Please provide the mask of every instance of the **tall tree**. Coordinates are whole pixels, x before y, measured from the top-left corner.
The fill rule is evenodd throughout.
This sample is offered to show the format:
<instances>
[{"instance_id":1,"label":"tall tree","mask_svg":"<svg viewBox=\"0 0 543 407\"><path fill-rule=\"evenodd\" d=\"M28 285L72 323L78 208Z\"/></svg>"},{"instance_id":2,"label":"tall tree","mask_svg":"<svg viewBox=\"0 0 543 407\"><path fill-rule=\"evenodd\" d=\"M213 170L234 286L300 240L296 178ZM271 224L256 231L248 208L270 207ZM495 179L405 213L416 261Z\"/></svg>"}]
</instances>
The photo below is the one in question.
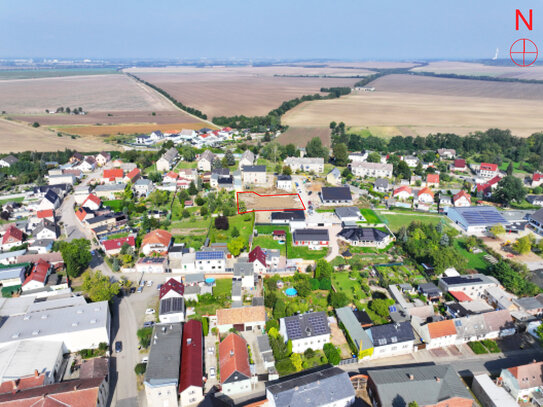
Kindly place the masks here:
<instances>
[{"instance_id":1,"label":"tall tree","mask_svg":"<svg viewBox=\"0 0 543 407\"><path fill-rule=\"evenodd\" d=\"M89 265L92 259L92 255L90 252L90 241L84 238L80 239L75 239L70 242L61 242L60 249L66 268L67 274L73 278L78 277Z\"/></svg>"},{"instance_id":2,"label":"tall tree","mask_svg":"<svg viewBox=\"0 0 543 407\"><path fill-rule=\"evenodd\" d=\"M322 145L322 142L320 138L316 137L314 137L307 143L306 148L306 153L308 157L322 157L326 160L328 157L329 151L328 153L328 148Z\"/></svg>"},{"instance_id":3,"label":"tall tree","mask_svg":"<svg viewBox=\"0 0 543 407\"><path fill-rule=\"evenodd\" d=\"M83 276L83 282L82 287L92 302L105 301L110 301L119 291L119 284L116 282L111 282L109 277L104 275L99 271L93 273L90 271L86 271Z\"/></svg>"},{"instance_id":4,"label":"tall tree","mask_svg":"<svg viewBox=\"0 0 543 407\"><path fill-rule=\"evenodd\" d=\"M347 148L346 144L342 143L334 144L333 151L335 163L335 164L339 166L345 166L347 165L349 161Z\"/></svg>"},{"instance_id":5,"label":"tall tree","mask_svg":"<svg viewBox=\"0 0 543 407\"><path fill-rule=\"evenodd\" d=\"M499 181L498 186L496 190L493 195L494 200L507 206L511 204L512 201L520 202L525 199L526 194L526 190L524 189L522 181L520 179L513 176L507 176Z\"/></svg>"}]
</instances>

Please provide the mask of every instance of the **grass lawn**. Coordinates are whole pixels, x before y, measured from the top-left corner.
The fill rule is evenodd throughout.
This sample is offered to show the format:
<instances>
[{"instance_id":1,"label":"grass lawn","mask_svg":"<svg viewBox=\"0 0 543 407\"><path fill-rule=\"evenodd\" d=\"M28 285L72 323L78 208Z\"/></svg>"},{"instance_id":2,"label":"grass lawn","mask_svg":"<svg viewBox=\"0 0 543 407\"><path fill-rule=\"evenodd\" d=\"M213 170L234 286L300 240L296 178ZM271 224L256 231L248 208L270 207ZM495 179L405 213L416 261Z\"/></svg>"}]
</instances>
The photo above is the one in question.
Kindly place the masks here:
<instances>
[{"instance_id":1,"label":"grass lawn","mask_svg":"<svg viewBox=\"0 0 543 407\"><path fill-rule=\"evenodd\" d=\"M281 255L285 255L286 251L285 244L279 244L278 241L269 236L258 236L253 239L253 242L252 247L260 246L261 248L270 249L278 249L281 251Z\"/></svg>"},{"instance_id":2,"label":"grass lawn","mask_svg":"<svg viewBox=\"0 0 543 407\"><path fill-rule=\"evenodd\" d=\"M489 265L484 259L485 252L477 254L469 252L466 248L465 243L465 239L454 239L453 245L461 254L461 256L467 259L468 263L466 267L469 269L474 269L482 272L486 271Z\"/></svg>"},{"instance_id":3,"label":"grass lawn","mask_svg":"<svg viewBox=\"0 0 543 407\"><path fill-rule=\"evenodd\" d=\"M287 258L291 259L296 258L302 258L308 260L318 260L326 257L329 249L311 250L306 247L294 247L292 244L292 236L287 226L279 225L257 225L256 229L260 235L252 241L257 242L261 241L272 244L267 240L260 240L260 238L270 238L274 230L284 230L287 234L287 248L283 245L278 244L274 240L275 247L268 247L273 248L281 249L282 255L286 249ZM262 235L271 235L269 236L260 236ZM256 245L254 242L253 247ZM261 246L267 248L266 246Z\"/></svg>"},{"instance_id":4,"label":"grass lawn","mask_svg":"<svg viewBox=\"0 0 543 407\"><path fill-rule=\"evenodd\" d=\"M3 205L10 202L23 202L24 198L25 197L16 197L18 198L6 199L0 200L0 205Z\"/></svg>"},{"instance_id":5,"label":"grass lawn","mask_svg":"<svg viewBox=\"0 0 543 407\"><path fill-rule=\"evenodd\" d=\"M365 208L361 208L360 211L366 220L367 223L371 224L375 224L382 223L378 216L374 210Z\"/></svg>"},{"instance_id":6,"label":"grass lawn","mask_svg":"<svg viewBox=\"0 0 543 407\"><path fill-rule=\"evenodd\" d=\"M247 242L253 230L254 220L254 213L246 213L248 214L236 215L228 217L229 223L229 229L225 231L215 229L213 220L212 225L210 232L210 236L211 242L227 242L233 238L231 234L235 226L238 230L241 238Z\"/></svg>"},{"instance_id":7,"label":"grass lawn","mask_svg":"<svg viewBox=\"0 0 543 407\"><path fill-rule=\"evenodd\" d=\"M109 236L108 235L108 240L121 238L126 237L129 235L129 232L121 232L123 233L119 233Z\"/></svg>"},{"instance_id":8,"label":"grass lawn","mask_svg":"<svg viewBox=\"0 0 543 407\"><path fill-rule=\"evenodd\" d=\"M194 217L194 219L188 218L183 220L173 221L170 226L170 230L173 229L186 229L201 228L208 229L210 221L209 218L201 217Z\"/></svg>"},{"instance_id":9,"label":"grass lawn","mask_svg":"<svg viewBox=\"0 0 543 407\"><path fill-rule=\"evenodd\" d=\"M122 211L123 201L121 200L108 200L110 201L105 201L104 200L103 205L108 207L112 210L116 212L120 212Z\"/></svg>"},{"instance_id":10,"label":"grass lawn","mask_svg":"<svg viewBox=\"0 0 543 407\"><path fill-rule=\"evenodd\" d=\"M366 293L361 289L362 280L358 273L353 273L354 281L350 277L351 273L347 272L335 272L332 276L332 283L334 288L339 292L343 292L347 297L353 301L356 299L367 298Z\"/></svg>"},{"instance_id":11,"label":"grass lawn","mask_svg":"<svg viewBox=\"0 0 543 407\"><path fill-rule=\"evenodd\" d=\"M275 168L277 164L283 164L279 161L276 163L273 162L269 160L262 158L258 158L257 161L256 165L265 165L267 169L267 172L271 172L272 174L275 172Z\"/></svg>"},{"instance_id":12,"label":"grass lawn","mask_svg":"<svg viewBox=\"0 0 543 407\"><path fill-rule=\"evenodd\" d=\"M523 174L528 174L528 172L519 168L520 164L520 162L513 162L514 173L515 172ZM502 171L506 171L509 165L509 161L505 161L507 162L503 162L499 167L500 170Z\"/></svg>"},{"instance_id":13,"label":"grass lawn","mask_svg":"<svg viewBox=\"0 0 543 407\"><path fill-rule=\"evenodd\" d=\"M485 347L481 342L469 342L468 345L476 355L489 353L488 352L488 351Z\"/></svg>"},{"instance_id":14,"label":"grass lawn","mask_svg":"<svg viewBox=\"0 0 543 407\"><path fill-rule=\"evenodd\" d=\"M176 166L174 170L174 171L178 169L197 168L197 161L190 162L186 161L180 161Z\"/></svg>"},{"instance_id":15,"label":"grass lawn","mask_svg":"<svg viewBox=\"0 0 543 407\"><path fill-rule=\"evenodd\" d=\"M217 279L216 281L216 285L213 289L213 293L215 296L222 295L226 295L231 296L232 284L232 279L225 278L227 279Z\"/></svg>"},{"instance_id":16,"label":"grass lawn","mask_svg":"<svg viewBox=\"0 0 543 407\"><path fill-rule=\"evenodd\" d=\"M435 225L443 219L447 224L449 223L448 219L443 216L439 215L423 214L411 212L404 213L393 213L379 214L388 224L388 225L392 231L397 231L403 226L408 226L411 222L416 221L424 223L429 223Z\"/></svg>"}]
</instances>

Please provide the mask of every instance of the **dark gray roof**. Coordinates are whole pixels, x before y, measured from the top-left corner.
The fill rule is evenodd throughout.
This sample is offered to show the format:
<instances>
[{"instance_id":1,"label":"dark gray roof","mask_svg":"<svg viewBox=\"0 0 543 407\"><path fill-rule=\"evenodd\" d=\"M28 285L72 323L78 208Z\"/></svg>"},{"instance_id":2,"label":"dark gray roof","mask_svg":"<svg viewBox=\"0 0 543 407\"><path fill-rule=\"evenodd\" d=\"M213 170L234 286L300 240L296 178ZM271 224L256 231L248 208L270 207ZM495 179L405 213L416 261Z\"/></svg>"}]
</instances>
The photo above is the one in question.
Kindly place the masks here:
<instances>
[{"instance_id":1,"label":"dark gray roof","mask_svg":"<svg viewBox=\"0 0 543 407\"><path fill-rule=\"evenodd\" d=\"M256 165L254 166L243 166L242 171L245 172L266 172L266 166L264 165Z\"/></svg>"},{"instance_id":2,"label":"dark gray roof","mask_svg":"<svg viewBox=\"0 0 543 407\"><path fill-rule=\"evenodd\" d=\"M415 339L412 327L409 321L401 322L374 326L368 329L368 333L372 340L375 347L396 343L410 341Z\"/></svg>"},{"instance_id":3,"label":"dark gray roof","mask_svg":"<svg viewBox=\"0 0 543 407\"><path fill-rule=\"evenodd\" d=\"M522 298L514 299L513 302L525 310L536 310L542 308L543 308L543 303L537 298L539 297L526 297Z\"/></svg>"},{"instance_id":4,"label":"dark gray roof","mask_svg":"<svg viewBox=\"0 0 543 407\"><path fill-rule=\"evenodd\" d=\"M162 156L161 158L162 158L169 162L173 161L176 157L177 157L178 153L177 149L173 148L168 149Z\"/></svg>"},{"instance_id":5,"label":"dark gray roof","mask_svg":"<svg viewBox=\"0 0 543 407\"><path fill-rule=\"evenodd\" d=\"M262 297L253 297L252 300L252 306L264 306L264 298Z\"/></svg>"},{"instance_id":6,"label":"dark gray roof","mask_svg":"<svg viewBox=\"0 0 543 407\"><path fill-rule=\"evenodd\" d=\"M151 346L145 376L145 382L154 385L160 385L172 383L177 386L179 375L180 359L182 336L182 330L180 322L170 324L158 324L154 326L153 335L151 338Z\"/></svg>"},{"instance_id":7,"label":"dark gray roof","mask_svg":"<svg viewBox=\"0 0 543 407\"><path fill-rule=\"evenodd\" d=\"M301 221L305 220L305 214L303 210L298 210L294 211L288 211L272 212L271 215L271 220L284 220L295 221L293 220Z\"/></svg>"},{"instance_id":8,"label":"dark gray roof","mask_svg":"<svg viewBox=\"0 0 543 407\"><path fill-rule=\"evenodd\" d=\"M543 201L543 195L527 195L525 199L530 203L532 204L537 201L538 202L539 202Z\"/></svg>"},{"instance_id":9,"label":"dark gray roof","mask_svg":"<svg viewBox=\"0 0 543 407\"><path fill-rule=\"evenodd\" d=\"M293 340L327 334L331 333L328 323L326 312L312 312L314 313L309 313L283 318L287 334L289 340Z\"/></svg>"},{"instance_id":10,"label":"dark gray roof","mask_svg":"<svg viewBox=\"0 0 543 407\"><path fill-rule=\"evenodd\" d=\"M336 313L339 319L343 325L349 336L359 350L371 349L373 346L371 339L361 326L355 315L350 307L344 307L336 309Z\"/></svg>"},{"instance_id":11,"label":"dark gray roof","mask_svg":"<svg viewBox=\"0 0 543 407\"><path fill-rule=\"evenodd\" d=\"M344 228L338 235L348 240L353 241L364 241L379 242L385 239L389 234L379 229L373 228Z\"/></svg>"},{"instance_id":12,"label":"dark gray roof","mask_svg":"<svg viewBox=\"0 0 543 407\"><path fill-rule=\"evenodd\" d=\"M418 289L424 293L429 293L438 292L440 291L436 285L432 283L422 283L418 285Z\"/></svg>"},{"instance_id":13,"label":"dark gray roof","mask_svg":"<svg viewBox=\"0 0 543 407\"><path fill-rule=\"evenodd\" d=\"M359 217L361 216L360 209L356 207L338 207L336 208L335 209L335 213L339 218L348 217Z\"/></svg>"},{"instance_id":14,"label":"dark gray roof","mask_svg":"<svg viewBox=\"0 0 543 407\"><path fill-rule=\"evenodd\" d=\"M212 175L215 174L223 176L228 176L230 175L230 171L229 168L215 168L217 169L212 169Z\"/></svg>"},{"instance_id":15,"label":"dark gray roof","mask_svg":"<svg viewBox=\"0 0 543 407\"><path fill-rule=\"evenodd\" d=\"M275 407L287 407L331 405L335 402L349 398L354 399L355 393L347 372L344 371L337 367L328 367L321 370L309 373L305 372L301 374L290 376L275 382L269 382L265 388L272 395Z\"/></svg>"},{"instance_id":16,"label":"dark gray roof","mask_svg":"<svg viewBox=\"0 0 543 407\"><path fill-rule=\"evenodd\" d=\"M326 229L298 229L293 232L293 241L329 241L329 231Z\"/></svg>"},{"instance_id":17,"label":"dark gray roof","mask_svg":"<svg viewBox=\"0 0 543 407\"><path fill-rule=\"evenodd\" d=\"M44 198L48 200L50 202L54 204L59 198L57 194L51 189L49 189L45 195Z\"/></svg>"},{"instance_id":18,"label":"dark gray roof","mask_svg":"<svg viewBox=\"0 0 543 407\"><path fill-rule=\"evenodd\" d=\"M9 155L5 157L4 156L3 161L11 165L19 161L16 157L12 155Z\"/></svg>"},{"instance_id":19,"label":"dark gray roof","mask_svg":"<svg viewBox=\"0 0 543 407\"><path fill-rule=\"evenodd\" d=\"M381 178L377 178L374 183L374 187L379 188L388 188L389 186L389 182L387 179Z\"/></svg>"},{"instance_id":20,"label":"dark gray roof","mask_svg":"<svg viewBox=\"0 0 543 407\"><path fill-rule=\"evenodd\" d=\"M349 187L322 187L322 197L323 201L334 200L352 200L351 192Z\"/></svg>"},{"instance_id":21,"label":"dark gray roof","mask_svg":"<svg viewBox=\"0 0 543 407\"><path fill-rule=\"evenodd\" d=\"M248 262L238 261L238 262L234 264L234 276L236 277L240 277L254 275L254 263L250 262Z\"/></svg>"},{"instance_id":22,"label":"dark gray roof","mask_svg":"<svg viewBox=\"0 0 543 407\"><path fill-rule=\"evenodd\" d=\"M289 175L278 175L278 177L277 177L279 181L291 181L292 179L293 178Z\"/></svg>"},{"instance_id":23,"label":"dark gray roof","mask_svg":"<svg viewBox=\"0 0 543 407\"><path fill-rule=\"evenodd\" d=\"M190 284L194 283L203 282L205 281L205 275L202 273L191 273L185 275L185 284Z\"/></svg>"},{"instance_id":24,"label":"dark gray roof","mask_svg":"<svg viewBox=\"0 0 543 407\"><path fill-rule=\"evenodd\" d=\"M434 405L454 397L459 397L473 400L472 397L460 379L453 367L449 365L431 365L433 366L405 367L394 369L384 369L369 371L368 374L370 379L375 385L381 405L386 406L398 406L407 407L408 403L415 400L419 405Z\"/></svg>"},{"instance_id":25,"label":"dark gray roof","mask_svg":"<svg viewBox=\"0 0 543 407\"><path fill-rule=\"evenodd\" d=\"M237 280L232 280L232 297L236 296L239 297L240 297L242 292L242 286L241 281Z\"/></svg>"},{"instance_id":26,"label":"dark gray roof","mask_svg":"<svg viewBox=\"0 0 543 407\"><path fill-rule=\"evenodd\" d=\"M530 219L533 220L534 220L540 223L543 223L543 208L538 210L537 211L530 215Z\"/></svg>"}]
</instances>

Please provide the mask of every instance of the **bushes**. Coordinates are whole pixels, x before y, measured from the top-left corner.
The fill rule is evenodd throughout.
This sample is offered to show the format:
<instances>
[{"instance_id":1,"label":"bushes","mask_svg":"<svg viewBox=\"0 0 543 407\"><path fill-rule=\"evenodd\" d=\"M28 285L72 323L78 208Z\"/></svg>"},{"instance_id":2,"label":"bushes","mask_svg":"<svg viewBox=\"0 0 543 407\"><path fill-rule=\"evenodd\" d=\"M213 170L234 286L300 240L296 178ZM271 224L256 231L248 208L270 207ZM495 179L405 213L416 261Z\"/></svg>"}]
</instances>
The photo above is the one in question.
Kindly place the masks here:
<instances>
[{"instance_id":1,"label":"bushes","mask_svg":"<svg viewBox=\"0 0 543 407\"><path fill-rule=\"evenodd\" d=\"M144 363L138 363L135 367L135 372L137 375L141 375L145 374L146 370L146 364Z\"/></svg>"},{"instance_id":2,"label":"bushes","mask_svg":"<svg viewBox=\"0 0 543 407\"><path fill-rule=\"evenodd\" d=\"M152 334L152 327L147 327L145 328L140 328L137 332L137 336L139 340L141 347L146 348L150 345L151 338Z\"/></svg>"},{"instance_id":3,"label":"bushes","mask_svg":"<svg viewBox=\"0 0 543 407\"><path fill-rule=\"evenodd\" d=\"M328 361L333 365L338 365L341 359L340 355L338 351L334 345L330 343L326 343L323 348L323 350Z\"/></svg>"},{"instance_id":4,"label":"bushes","mask_svg":"<svg viewBox=\"0 0 543 407\"><path fill-rule=\"evenodd\" d=\"M488 353L487 349L479 342L469 342L468 344L474 353L478 355L480 354L484 354Z\"/></svg>"}]
</instances>

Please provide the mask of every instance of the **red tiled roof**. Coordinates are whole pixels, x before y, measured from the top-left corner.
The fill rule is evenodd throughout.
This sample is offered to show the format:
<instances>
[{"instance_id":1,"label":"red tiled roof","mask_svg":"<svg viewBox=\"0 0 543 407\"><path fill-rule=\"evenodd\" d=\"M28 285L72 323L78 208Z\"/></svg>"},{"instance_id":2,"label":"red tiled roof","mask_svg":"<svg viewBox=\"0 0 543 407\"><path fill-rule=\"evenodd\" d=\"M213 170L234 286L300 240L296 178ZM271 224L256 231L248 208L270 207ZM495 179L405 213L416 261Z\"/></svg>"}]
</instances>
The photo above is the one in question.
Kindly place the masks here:
<instances>
[{"instance_id":1,"label":"red tiled roof","mask_svg":"<svg viewBox=\"0 0 543 407\"><path fill-rule=\"evenodd\" d=\"M438 338L446 336L456 335L456 329L453 320L442 320L444 321L432 322L427 325L430 337L431 338Z\"/></svg>"},{"instance_id":2,"label":"red tiled roof","mask_svg":"<svg viewBox=\"0 0 543 407\"><path fill-rule=\"evenodd\" d=\"M427 174L427 183L438 183L440 182L440 178L439 174Z\"/></svg>"},{"instance_id":3,"label":"red tiled roof","mask_svg":"<svg viewBox=\"0 0 543 407\"><path fill-rule=\"evenodd\" d=\"M135 168L129 172L126 176L131 181L129 182L134 182L134 180L140 176L141 172L139 169L140 168Z\"/></svg>"},{"instance_id":4,"label":"red tiled roof","mask_svg":"<svg viewBox=\"0 0 543 407\"><path fill-rule=\"evenodd\" d=\"M249 262L254 263L257 259L264 267L268 266L266 264L266 255L262 249L261 250L260 246L256 246L249 254Z\"/></svg>"},{"instance_id":5,"label":"red tiled roof","mask_svg":"<svg viewBox=\"0 0 543 407\"><path fill-rule=\"evenodd\" d=\"M533 176L533 181L539 181L543 179L543 174L539 173L534 173Z\"/></svg>"},{"instance_id":6,"label":"red tiled roof","mask_svg":"<svg viewBox=\"0 0 543 407\"><path fill-rule=\"evenodd\" d=\"M45 218L54 217L54 213L53 209L48 209L46 210L40 210L36 212L37 218L41 219Z\"/></svg>"},{"instance_id":7,"label":"red tiled roof","mask_svg":"<svg viewBox=\"0 0 543 407\"><path fill-rule=\"evenodd\" d=\"M405 185L394 190L393 193L394 196L404 191L410 194L412 194L412 190L409 186L405 186Z\"/></svg>"},{"instance_id":8,"label":"red tiled roof","mask_svg":"<svg viewBox=\"0 0 543 407\"><path fill-rule=\"evenodd\" d=\"M453 196L453 201L455 202L461 198L464 197L471 203L471 197L466 191L462 190Z\"/></svg>"},{"instance_id":9,"label":"red tiled roof","mask_svg":"<svg viewBox=\"0 0 543 407\"><path fill-rule=\"evenodd\" d=\"M22 285L24 286L32 281L36 281L44 284L48 274L48 272L51 266L49 262L44 260L40 259L33 267L30 273L26 278Z\"/></svg>"},{"instance_id":10,"label":"red tiled roof","mask_svg":"<svg viewBox=\"0 0 543 407\"><path fill-rule=\"evenodd\" d=\"M85 218L88 213L86 212L85 208L81 207L75 213L77 218L82 222L83 222Z\"/></svg>"},{"instance_id":11,"label":"red tiled roof","mask_svg":"<svg viewBox=\"0 0 543 407\"><path fill-rule=\"evenodd\" d=\"M7 393L12 393L14 389L20 391L36 387L42 386L44 382L45 378L45 374L43 372L42 374L34 375L23 377L17 380L11 380L0 384L0 395Z\"/></svg>"},{"instance_id":12,"label":"red tiled roof","mask_svg":"<svg viewBox=\"0 0 543 407\"><path fill-rule=\"evenodd\" d=\"M466 167L466 163L465 159L455 159L454 162L454 167L457 168L464 168Z\"/></svg>"},{"instance_id":13,"label":"red tiled roof","mask_svg":"<svg viewBox=\"0 0 543 407\"><path fill-rule=\"evenodd\" d=\"M91 193L92 194L89 194L81 206L83 207L87 206L85 204L89 201L94 203L98 206L102 205L101 204L101 199L97 196Z\"/></svg>"},{"instance_id":14,"label":"red tiled roof","mask_svg":"<svg viewBox=\"0 0 543 407\"><path fill-rule=\"evenodd\" d=\"M112 250L120 249L125 243L128 243L131 247L135 247L135 240L133 236L127 236L129 237L125 237L107 240L103 242L102 243L103 246L106 251L106 252Z\"/></svg>"},{"instance_id":15,"label":"red tiled roof","mask_svg":"<svg viewBox=\"0 0 543 407\"><path fill-rule=\"evenodd\" d=\"M159 229L152 231L145 236L142 242L141 247L143 247L149 244L161 244L166 247L168 247L172 239L172 235L168 232L164 230Z\"/></svg>"},{"instance_id":16,"label":"red tiled roof","mask_svg":"<svg viewBox=\"0 0 543 407\"><path fill-rule=\"evenodd\" d=\"M23 232L14 226L12 224L8 229L4 235L2 239L2 244L4 244L8 243L10 238L14 238L15 240L22 241L23 239Z\"/></svg>"},{"instance_id":17,"label":"red tiled roof","mask_svg":"<svg viewBox=\"0 0 543 407\"><path fill-rule=\"evenodd\" d=\"M220 379L222 384L236 372L243 374L249 378L251 376L248 356L247 343L243 338L234 333L230 333L219 345L219 349Z\"/></svg>"},{"instance_id":18,"label":"red tiled roof","mask_svg":"<svg viewBox=\"0 0 543 407\"><path fill-rule=\"evenodd\" d=\"M159 293L159 299L162 299L168 292L172 290L179 294L181 296L185 295L184 294L184 285L183 283L178 281L173 278L170 278L166 283L161 286Z\"/></svg>"},{"instance_id":19,"label":"red tiled roof","mask_svg":"<svg viewBox=\"0 0 543 407\"><path fill-rule=\"evenodd\" d=\"M202 340L203 334L201 322L196 320L190 320L183 325L183 335L181 349L180 378L179 383L179 394L191 386L202 387L203 369L203 347Z\"/></svg>"},{"instance_id":20,"label":"red tiled roof","mask_svg":"<svg viewBox=\"0 0 543 407\"><path fill-rule=\"evenodd\" d=\"M492 187L490 186L492 186L498 183L501 179L501 177L497 175L487 182L483 184L477 184L477 190L480 191L486 191Z\"/></svg>"},{"instance_id":21,"label":"red tiled roof","mask_svg":"<svg viewBox=\"0 0 543 407\"><path fill-rule=\"evenodd\" d=\"M434 197L434 193L429 188L425 187L418 192L418 196L420 196L424 194L428 194Z\"/></svg>"},{"instance_id":22,"label":"red tiled roof","mask_svg":"<svg viewBox=\"0 0 543 407\"><path fill-rule=\"evenodd\" d=\"M532 363L508 368L509 372L517 379L520 389L527 389L539 387L543 385L543 378L542 374L543 368L543 362L534 362Z\"/></svg>"},{"instance_id":23,"label":"red tiled roof","mask_svg":"<svg viewBox=\"0 0 543 407\"><path fill-rule=\"evenodd\" d=\"M104 169L103 172L103 178L112 179L121 178L124 176L124 172L123 169L117 168L113 168L115 169Z\"/></svg>"},{"instance_id":24,"label":"red tiled roof","mask_svg":"<svg viewBox=\"0 0 543 407\"><path fill-rule=\"evenodd\" d=\"M492 171L496 171L498 167L497 164L487 163L481 163L480 168L481 170Z\"/></svg>"},{"instance_id":25,"label":"red tiled roof","mask_svg":"<svg viewBox=\"0 0 543 407\"><path fill-rule=\"evenodd\" d=\"M70 380L52 384L45 386L35 387L14 393L11 392L0 395L0 406L35 407L51 407L55 406L72 407L96 407L100 385L104 378L94 378L92 379L82 379Z\"/></svg>"},{"instance_id":26,"label":"red tiled roof","mask_svg":"<svg viewBox=\"0 0 543 407\"><path fill-rule=\"evenodd\" d=\"M283 230L274 230L273 233L274 236L282 236L286 234L287 233Z\"/></svg>"},{"instance_id":27,"label":"red tiled roof","mask_svg":"<svg viewBox=\"0 0 543 407\"><path fill-rule=\"evenodd\" d=\"M176 179L178 178L178 174L172 171L169 172L164 176L167 177L171 178Z\"/></svg>"},{"instance_id":28,"label":"red tiled roof","mask_svg":"<svg viewBox=\"0 0 543 407\"><path fill-rule=\"evenodd\" d=\"M457 301L462 302L469 301L467 302L472 301L471 297L468 296L468 295L461 291L449 291L449 292Z\"/></svg>"}]
</instances>

